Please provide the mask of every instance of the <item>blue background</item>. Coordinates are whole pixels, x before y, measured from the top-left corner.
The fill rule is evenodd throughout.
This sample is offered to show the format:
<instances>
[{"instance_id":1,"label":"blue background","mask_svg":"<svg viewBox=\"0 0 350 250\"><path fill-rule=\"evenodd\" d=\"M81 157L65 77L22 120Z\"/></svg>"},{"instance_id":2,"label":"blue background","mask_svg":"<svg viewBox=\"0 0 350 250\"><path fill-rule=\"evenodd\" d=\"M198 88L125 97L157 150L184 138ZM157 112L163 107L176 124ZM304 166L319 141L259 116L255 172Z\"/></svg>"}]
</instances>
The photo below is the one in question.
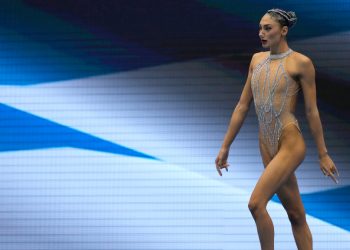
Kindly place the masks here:
<instances>
[{"instance_id":1,"label":"blue background","mask_svg":"<svg viewBox=\"0 0 350 250\"><path fill-rule=\"evenodd\" d=\"M252 54L261 50L258 34L258 22L267 9L278 7L295 11L299 19L288 38L290 47L310 57L316 66L318 103L328 149L340 172L340 184L336 185L324 177L319 169L316 150L304 113L302 95L297 113L308 148L306 159L296 172L310 227L313 233L315 249L350 249L350 239L349 103L350 27L350 1L265 1L191 0L161 1L124 0L106 1L77 0L73 1L13 0L1 2L0 19L0 249L90 249L182 249L259 249L259 244L254 222L247 207L250 194L263 169L257 145L257 120L252 106L241 132L230 149L230 170L221 177L217 175L214 163L233 109L241 93ZM277 197L273 197L268 207L275 225L276 249L296 249L288 219Z\"/></svg>"}]
</instances>

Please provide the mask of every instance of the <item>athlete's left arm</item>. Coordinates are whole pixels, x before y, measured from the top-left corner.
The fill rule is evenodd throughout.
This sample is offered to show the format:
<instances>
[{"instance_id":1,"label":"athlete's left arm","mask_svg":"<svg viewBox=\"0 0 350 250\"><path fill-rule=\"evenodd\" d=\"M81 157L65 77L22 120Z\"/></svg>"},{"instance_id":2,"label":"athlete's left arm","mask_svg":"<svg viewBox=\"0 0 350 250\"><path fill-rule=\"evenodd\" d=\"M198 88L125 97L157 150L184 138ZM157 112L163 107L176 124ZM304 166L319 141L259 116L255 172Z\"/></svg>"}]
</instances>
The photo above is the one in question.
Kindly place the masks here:
<instances>
[{"instance_id":1,"label":"athlete's left arm","mask_svg":"<svg viewBox=\"0 0 350 250\"><path fill-rule=\"evenodd\" d=\"M305 104L305 110L310 129L316 143L318 151L321 171L326 175L330 176L336 183L338 182L335 176L335 174L339 175L338 171L334 163L328 154L324 139L323 130L321 122L317 105L316 91L315 74L315 69L311 60L305 56L301 56L298 62L299 76L300 82L303 92Z\"/></svg>"}]
</instances>

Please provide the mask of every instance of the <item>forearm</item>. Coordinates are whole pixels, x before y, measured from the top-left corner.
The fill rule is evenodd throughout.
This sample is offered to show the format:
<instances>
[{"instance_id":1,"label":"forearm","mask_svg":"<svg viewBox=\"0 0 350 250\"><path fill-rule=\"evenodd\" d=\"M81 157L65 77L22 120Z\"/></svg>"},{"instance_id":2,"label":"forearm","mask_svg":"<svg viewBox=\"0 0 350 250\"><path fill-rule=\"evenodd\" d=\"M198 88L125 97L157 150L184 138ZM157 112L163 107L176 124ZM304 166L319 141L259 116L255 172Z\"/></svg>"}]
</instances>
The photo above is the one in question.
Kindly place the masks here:
<instances>
[{"instance_id":1,"label":"forearm","mask_svg":"<svg viewBox=\"0 0 350 250\"><path fill-rule=\"evenodd\" d=\"M318 109L315 109L315 110L308 112L307 113L307 117L310 129L316 144L318 151L319 156L322 156L327 153L327 150L324 139L323 130L319 114Z\"/></svg>"},{"instance_id":2,"label":"forearm","mask_svg":"<svg viewBox=\"0 0 350 250\"><path fill-rule=\"evenodd\" d=\"M242 125L249 110L249 106L243 105L239 103L238 103L235 108L232 114L230 122L226 133L224 139L222 146L222 148L226 148L226 149L230 148L230 147L232 143L239 131Z\"/></svg>"}]
</instances>

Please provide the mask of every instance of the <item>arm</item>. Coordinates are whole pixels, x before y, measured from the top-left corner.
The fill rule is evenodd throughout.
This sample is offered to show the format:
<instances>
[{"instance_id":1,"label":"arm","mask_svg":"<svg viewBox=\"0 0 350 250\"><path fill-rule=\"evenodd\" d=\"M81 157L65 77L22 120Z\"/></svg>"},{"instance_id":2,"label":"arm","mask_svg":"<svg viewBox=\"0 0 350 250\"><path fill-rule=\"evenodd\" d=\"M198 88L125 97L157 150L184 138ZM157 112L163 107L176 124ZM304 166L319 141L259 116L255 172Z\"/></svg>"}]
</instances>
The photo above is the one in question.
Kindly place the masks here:
<instances>
[{"instance_id":1,"label":"arm","mask_svg":"<svg viewBox=\"0 0 350 250\"><path fill-rule=\"evenodd\" d=\"M252 72L253 67L252 66L254 57L253 55L249 68L248 76L246 82L239 100L233 111L229 125L226 133L219 153L215 161L217 170L220 176L222 176L221 169L226 167L226 172L228 166L227 161L229 149L232 143L239 131L242 125L249 110L250 104L252 100L251 82Z\"/></svg>"},{"instance_id":2,"label":"arm","mask_svg":"<svg viewBox=\"0 0 350 250\"><path fill-rule=\"evenodd\" d=\"M322 125L321 123L317 106L316 95L315 72L314 67L310 59L306 58L300 63L301 68L300 81L304 96L305 106L305 111L311 132L313 136L317 146L319 156L323 156L323 155L327 154L327 150L324 139Z\"/></svg>"},{"instance_id":3,"label":"arm","mask_svg":"<svg viewBox=\"0 0 350 250\"><path fill-rule=\"evenodd\" d=\"M323 130L317 106L316 93L315 74L315 70L313 65L310 59L305 57L301 61L299 64L300 72L300 83L303 91L305 104L305 111L309 126L317 147L322 172L326 175L330 175L335 182L337 181L334 175L336 172L339 175L336 167L331 159L328 154L324 139Z\"/></svg>"},{"instance_id":4,"label":"arm","mask_svg":"<svg viewBox=\"0 0 350 250\"><path fill-rule=\"evenodd\" d=\"M250 104L252 100L251 82L252 68L252 64L251 62L249 69L249 71L247 79L241 95L240 98L233 111L229 125L223 141L222 148L227 149L229 149L232 143L239 131L245 119L250 107Z\"/></svg>"}]
</instances>

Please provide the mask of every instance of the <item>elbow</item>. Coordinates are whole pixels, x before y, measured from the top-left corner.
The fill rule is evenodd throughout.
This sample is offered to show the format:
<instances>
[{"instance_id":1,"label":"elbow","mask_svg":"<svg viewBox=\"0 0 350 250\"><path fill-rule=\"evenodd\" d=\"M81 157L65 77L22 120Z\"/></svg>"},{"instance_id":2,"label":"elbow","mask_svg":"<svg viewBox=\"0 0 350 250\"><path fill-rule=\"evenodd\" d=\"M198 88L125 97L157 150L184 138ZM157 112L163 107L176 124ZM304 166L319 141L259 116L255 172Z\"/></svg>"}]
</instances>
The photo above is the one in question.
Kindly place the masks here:
<instances>
[{"instance_id":1,"label":"elbow","mask_svg":"<svg viewBox=\"0 0 350 250\"><path fill-rule=\"evenodd\" d=\"M315 108L306 108L305 112L306 114L306 116L309 120L309 118L318 117L319 115L319 113L317 107L313 107Z\"/></svg>"},{"instance_id":2,"label":"elbow","mask_svg":"<svg viewBox=\"0 0 350 250\"><path fill-rule=\"evenodd\" d=\"M245 114L249 111L249 104L244 103L240 102L238 102L238 104L236 106L235 111L240 113Z\"/></svg>"}]
</instances>

